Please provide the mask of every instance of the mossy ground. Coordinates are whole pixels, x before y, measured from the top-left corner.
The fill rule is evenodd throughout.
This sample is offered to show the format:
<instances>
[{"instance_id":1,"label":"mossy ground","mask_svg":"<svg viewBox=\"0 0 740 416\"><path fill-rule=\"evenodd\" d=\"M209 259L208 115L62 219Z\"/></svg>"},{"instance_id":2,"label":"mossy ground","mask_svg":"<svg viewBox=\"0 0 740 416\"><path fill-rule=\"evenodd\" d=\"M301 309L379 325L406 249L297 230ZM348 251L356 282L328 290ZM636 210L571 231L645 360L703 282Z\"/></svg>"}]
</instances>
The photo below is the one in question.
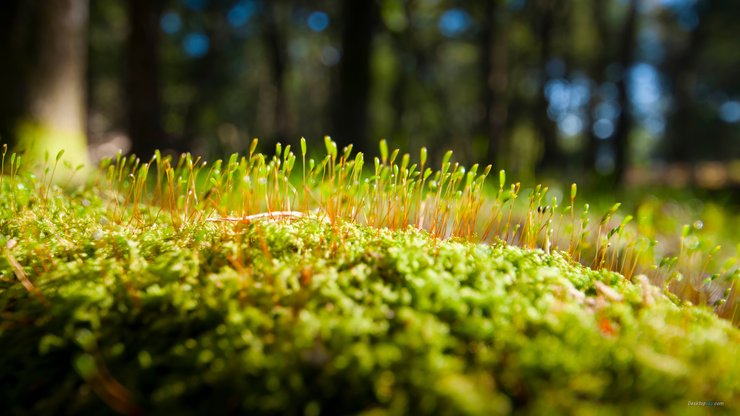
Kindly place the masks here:
<instances>
[{"instance_id":1,"label":"mossy ground","mask_svg":"<svg viewBox=\"0 0 740 416\"><path fill-rule=\"evenodd\" d=\"M128 221L112 221L109 206L96 192L62 193L54 189L41 199L6 182L0 207L0 352L0 399L3 414L137 413L154 414L254 413L327 414L363 413L378 414L579 414L702 413L708 409L688 406L689 401L723 402L715 411L737 412L740 383L740 331L707 309L678 304L648 284L633 284L614 272L597 272L574 264L557 253L433 238L419 230L381 230L338 220L334 224L312 218L237 224L196 221L175 225L157 208L143 208Z\"/></svg>"}]
</instances>

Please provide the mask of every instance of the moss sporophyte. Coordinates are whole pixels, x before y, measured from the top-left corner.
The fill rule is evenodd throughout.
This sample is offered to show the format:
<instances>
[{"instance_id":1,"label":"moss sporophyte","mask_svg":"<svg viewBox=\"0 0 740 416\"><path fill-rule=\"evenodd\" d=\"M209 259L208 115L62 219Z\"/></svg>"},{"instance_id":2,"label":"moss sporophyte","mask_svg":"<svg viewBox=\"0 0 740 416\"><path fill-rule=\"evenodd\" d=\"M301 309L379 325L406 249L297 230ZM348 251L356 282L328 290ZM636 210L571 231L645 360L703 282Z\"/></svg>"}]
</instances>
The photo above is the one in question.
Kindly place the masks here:
<instances>
[{"instance_id":1,"label":"moss sporophyte","mask_svg":"<svg viewBox=\"0 0 740 416\"><path fill-rule=\"evenodd\" d=\"M740 393L740 331L730 323L738 320L735 287L739 274L736 259L722 255L696 222L682 230L675 252L661 251L643 215L620 215L618 204L600 214L578 201L574 184L565 203L544 185L528 190L499 170L497 184L486 184L493 167L462 167L446 152L435 168L425 148L415 158L380 143L380 155L365 167L365 156L325 138L323 155L310 153L305 140L300 140L300 169L290 146L277 145L273 155L258 153L255 139L246 154L208 163L185 153L176 159L157 152L149 161L120 155L101 162L100 173L83 186L53 180L60 170L75 171L60 155L39 169L21 169L21 157L3 148L0 208L0 384L0 400L9 414L104 413L108 409L127 414L275 413L506 414L576 413L691 413L688 402L699 400L726 403L722 410L735 411Z\"/></svg>"}]
</instances>

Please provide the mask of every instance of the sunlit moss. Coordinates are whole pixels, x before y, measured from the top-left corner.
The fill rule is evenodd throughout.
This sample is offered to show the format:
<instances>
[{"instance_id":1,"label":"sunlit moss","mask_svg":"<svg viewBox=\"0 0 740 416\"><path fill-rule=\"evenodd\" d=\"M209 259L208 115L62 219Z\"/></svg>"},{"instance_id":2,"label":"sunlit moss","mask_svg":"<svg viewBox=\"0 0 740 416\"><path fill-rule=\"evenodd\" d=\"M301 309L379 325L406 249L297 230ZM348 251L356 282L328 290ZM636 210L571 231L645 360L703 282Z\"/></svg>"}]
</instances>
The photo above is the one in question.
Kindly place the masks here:
<instances>
[{"instance_id":1,"label":"sunlit moss","mask_svg":"<svg viewBox=\"0 0 740 416\"><path fill-rule=\"evenodd\" d=\"M489 219L479 220L488 168L463 169L446 156L440 170L426 172L424 151L418 162L385 148L369 178L358 166L365 160L326 144L327 156L296 176L290 174L296 159L286 147L270 158L255 152L210 165L186 155L176 161L157 155L149 161L121 157L103 163L103 175L88 187L67 192L25 172L3 177L0 205L0 351L0 400L9 412L82 413L105 412L106 406L160 414L201 414L205 412L292 413L491 414L524 413L685 413L687 401L703 398L726 402L729 412L740 392L740 331L705 307L696 307L666 295L640 275L632 279L606 268L594 270L573 261L582 234L563 243L570 251L542 245L554 207L542 187L524 202L534 207L521 232L508 225L511 202L519 192L500 172ZM623 236L622 219L611 225L616 208L593 221L609 239ZM577 230L584 228L581 217L565 212L563 218ZM295 210L305 215L255 216L260 213ZM479 221L497 238L480 239ZM600 247L594 250L607 265L612 257ZM33 289L19 281L24 275Z\"/></svg>"}]
</instances>

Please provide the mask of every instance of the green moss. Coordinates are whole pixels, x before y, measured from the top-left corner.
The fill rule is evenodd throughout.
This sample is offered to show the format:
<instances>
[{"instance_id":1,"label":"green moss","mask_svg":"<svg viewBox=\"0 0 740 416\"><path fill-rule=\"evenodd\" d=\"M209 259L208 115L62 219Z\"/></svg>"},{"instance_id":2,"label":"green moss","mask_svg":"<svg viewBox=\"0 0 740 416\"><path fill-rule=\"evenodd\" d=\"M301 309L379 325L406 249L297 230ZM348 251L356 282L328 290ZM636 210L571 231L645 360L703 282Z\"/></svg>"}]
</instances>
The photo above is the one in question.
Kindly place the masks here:
<instances>
[{"instance_id":1,"label":"green moss","mask_svg":"<svg viewBox=\"0 0 740 416\"><path fill-rule=\"evenodd\" d=\"M5 197L0 203L1 237L0 277L0 401L6 414L107 413L109 408L124 412L139 409L148 414L259 413L476 414L561 414L690 413L689 400L724 401L722 411L733 412L740 394L740 331L703 308L676 305L658 291L650 293L613 272L597 272L574 264L558 253L433 238L423 231L377 229L340 221L331 224L310 218L235 225L194 221L177 227L157 209L142 207L137 221L108 221L110 210L96 189L73 195L54 192L44 204L5 183L2 191L19 193L12 204ZM24 273L43 297L44 303L20 283L17 274ZM13 260L23 267L15 271Z\"/></svg>"}]
</instances>

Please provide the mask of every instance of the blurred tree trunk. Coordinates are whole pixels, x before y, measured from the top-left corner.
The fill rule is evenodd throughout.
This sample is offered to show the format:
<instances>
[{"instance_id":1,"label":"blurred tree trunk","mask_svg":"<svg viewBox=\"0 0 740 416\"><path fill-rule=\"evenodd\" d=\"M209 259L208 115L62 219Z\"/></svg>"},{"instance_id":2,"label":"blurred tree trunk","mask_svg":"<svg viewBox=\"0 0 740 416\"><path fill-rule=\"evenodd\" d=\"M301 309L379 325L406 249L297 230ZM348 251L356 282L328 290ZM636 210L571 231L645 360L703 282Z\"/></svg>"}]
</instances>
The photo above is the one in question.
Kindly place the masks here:
<instances>
[{"instance_id":1,"label":"blurred tree trunk","mask_svg":"<svg viewBox=\"0 0 740 416\"><path fill-rule=\"evenodd\" d=\"M132 143L131 151L143 159L148 158L165 143L161 120L160 63L159 50L159 23L162 12L162 2L146 0L129 0L127 5L130 29L127 42L127 104L128 130Z\"/></svg>"},{"instance_id":2,"label":"blurred tree trunk","mask_svg":"<svg viewBox=\"0 0 740 416\"><path fill-rule=\"evenodd\" d=\"M412 145L412 138L417 137L425 133L410 130L406 116L420 113L420 102L430 101L436 104L435 109L440 114L435 120L442 120L445 114L450 114L449 102L435 71L435 54L439 49L442 42L423 39L418 35L423 31L415 21L414 16L419 1L405 1L403 5L404 18L407 23L406 27L401 31L391 32L399 67L391 91L392 106L395 112L392 132L395 144L403 148L407 148ZM428 135L426 142L434 148L450 146L446 142L453 134L454 127L449 122L445 121L433 129L434 133Z\"/></svg>"},{"instance_id":3,"label":"blurred tree trunk","mask_svg":"<svg viewBox=\"0 0 740 416\"><path fill-rule=\"evenodd\" d=\"M226 75L228 71L227 48L227 39L230 28L220 7L218 2L209 2L204 12L204 21L216 22L205 27L205 33L209 42L208 49L204 56L194 58L188 72L188 83L194 87L194 93L186 107L182 134L178 137L174 137L170 139L171 148L179 152L188 151L203 154L211 150L215 144L201 139L200 135L204 116L215 107L216 102L227 88L233 88L230 78ZM207 131L205 135L211 135L213 131Z\"/></svg>"},{"instance_id":4,"label":"blurred tree trunk","mask_svg":"<svg viewBox=\"0 0 740 416\"><path fill-rule=\"evenodd\" d=\"M537 100L535 104L535 123L541 139L542 149L542 154L537 165L537 172L548 169L557 168L562 162L562 156L557 139L557 132L554 124L549 118L547 114L549 103L544 93L544 87L547 80L545 69L552 56L552 41L553 33L555 0L539 0L537 9L539 13L537 25L538 41L540 46L539 55L540 82L538 87Z\"/></svg>"},{"instance_id":5,"label":"blurred tree trunk","mask_svg":"<svg viewBox=\"0 0 740 416\"><path fill-rule=\"evenodd\" d=\"M592 20L598 39L597 43L599 50L595 52L595 56L589 68L589 76L594 82L597 89L605 80L606 67L612 60L612 48L609 42L609 36L606 15L606 3L598 0L591 3ZM587 140L584 158L586 172L595 172L597 156L600 146L604 145L604 141L596 136L592 127L594 122L593 115L597 106L600 102L598 97L596 91L592 91L588 108L589 112L586 132L587 136Z\"/></svg>"},{"instance_id":6,"label":"blurred tree trunk","mask_svg":"<svg viewBox=\"0 0 740 416\"><path fill-rule=\"evenodd\" d=\"M339 78L338 89L335 93L334 103L333 138L340 147L353 143L356 148L369 148L368 120L369 116L368 112L370 91L372 81L371 67L372 41L378 17L377 3L373 0L342 0L342 18L343 26L341 38L341 51L342 55L339 67Z\"/></svg>"},{"instance_id":7,"label":"blurred tree trunk","mask_svg":"<svg viewBox=\"0 0 740 416\"><path fill-rule=\"evenodd\" d=\"M33 3L34 22L35 24L32 44L33 56L29 69L28 114L18 127L19 145L26 150L30 158L42 158L47 151L52 158L63 148L66 152L64 158L75 165L80 164L88 164L87 141L85 130L85 78L87 45L86 32L88 17L88 0L46 0Z\"/></svg>"},{"instance_id":8,"label":"blurred tree trunk","mask_svg":"<svg viewBox=\"0 0 740 416\"><path fill-rule=\"evenodd\" d=\"M403 5L404 17L408 23L406 28L400 31L390 31L394 43L395 51L395 55L399 66L396 72L390 97L392 101L390 104L394 110L393 124L391 132L396 142L403 143L404 147L408 145L410 133L406 130L404 121L409 107L408 92L414 76L417 66L416 58L412 52L417 49L414 33L413 21L411 17L413 13L414 1L404 1Z\"/></svg>"},{"instance_id":9,"label":"blurred tree trunk","mask_svg":"<svg viewBox=\"0 0 740 416\"><path fill-rule=\"evenodd\" d=\"M266 48L269 54L269 62L271 70L272 82L274 90L271 115L271 122L269 127L272 131L268 142L284 140L289 133L289 118L285 87L285 75L288 62L286 41L280 28L277 6L273 0L266 3L268 19L265 31Z\"/></svg>"},{"instance_id":10,"label":"blurred tree trunk","mask_svg":"<svg viewBox=\"0 0 740 416\"><path fill-rule=\"evenodd\" d=\"M402 136L407 137L408 135L404 128L404 118L407 110L406 89L410 81L407 67L411 65L412 58L408 54L399 53L398 58L400 67L396 72L391 94L392 104L394 112L392 132L395 137Z\"/></svg>"},{"instance_id":11,"label":"blurred tree trunk","mask_svg":"<svg viewBox=\"0 0 740 416\"><path fill-rule=\"evenodd\" d=\"M630 0L629 7L622 31L620 48L618 61L622 70L621 77L617 83L617 87L619 92L619 102L621 110L616 123L614 134L614 179L619 183L623 183L624 177L628 162L628 154L630 146L629 138L633 125L633 121L629 110L630 106L627 88L628 76L628 72L633 63L636 44L637 22L637 15L639 7L639 0Z\"/></svg>"},{"instance_id":12,"label":"blurred tree trunk","mask_svg":"<svg viewBox=\"0 0 740 416\"><path fill-rule=\"evenodd\" d=\"M0 49L4 56L4 61L0 68L0 123L0 143L15 144L16 124L26 105L26 95L24 88L27 83L23 66L27 61L27 57L20 56L25 52L24 44L28 38L21 31L21 25L24 6L23 0L7 0L0 3Z\"/></svg>"},{"instance_id":13,"label":"blurred tree trunk","mask_svg":"<svg viewBox=\"0 0 740 416\"><path fill-rule=\"evenodd\" d=\"M687 163L693 163L697 161L696 140L703 134L696 122L698 113L693 100L693 90L695 89L698 76L696 67L698 60L697 56L702 50L704 44L705 32L704 19L700 17L699 24L690 34L685 46L679 51L670 53L665 65L665 72L670 82L672 89L673 108L668 120L666 151L667 158L671 161Z\"/></svg>"},{"instance_id":14,"label":"blurred tree trunk","mask_svg":"<svg viewBox=\"0 0 740 416\"><path fill-rule=\"evenodd\" d=\"M484 30L482 31L480 41L480 57L482 74L485 81L484 96L484 111L482 123L482 130L488 140L486 159L487 164L495 162L501 153L508 117L508 100L507 96L508 82L508 42L507 33L502 24L502 11L498 3L493 1L487 1L485 5Z\"/></svg>"}]
</instances>

